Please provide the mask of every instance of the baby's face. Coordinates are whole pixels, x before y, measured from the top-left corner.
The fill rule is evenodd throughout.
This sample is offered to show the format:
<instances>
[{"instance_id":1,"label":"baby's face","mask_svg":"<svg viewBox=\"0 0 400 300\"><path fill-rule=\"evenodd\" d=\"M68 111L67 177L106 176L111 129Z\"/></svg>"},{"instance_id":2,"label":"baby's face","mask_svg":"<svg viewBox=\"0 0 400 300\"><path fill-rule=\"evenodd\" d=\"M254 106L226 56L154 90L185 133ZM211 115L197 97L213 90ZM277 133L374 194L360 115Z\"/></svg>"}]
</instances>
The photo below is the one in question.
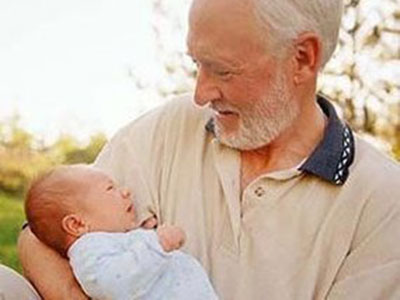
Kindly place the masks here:
<instances>
[{"instance_id":1,"label":"baby's face","mask_svg":"<svg viewBox=\"0 0 400 300\"><path fill-rule=\"evenodd\" d=\"M120 187L110 178L104 173L98 170L90 168L85 168L81 175L81 179L84 184L82 188L82 199L78 199L82 206L84 221L89 224L90 231L125 232L135 228L135 212L131 196L129 191Z\"/></svg>"}]
</instances>

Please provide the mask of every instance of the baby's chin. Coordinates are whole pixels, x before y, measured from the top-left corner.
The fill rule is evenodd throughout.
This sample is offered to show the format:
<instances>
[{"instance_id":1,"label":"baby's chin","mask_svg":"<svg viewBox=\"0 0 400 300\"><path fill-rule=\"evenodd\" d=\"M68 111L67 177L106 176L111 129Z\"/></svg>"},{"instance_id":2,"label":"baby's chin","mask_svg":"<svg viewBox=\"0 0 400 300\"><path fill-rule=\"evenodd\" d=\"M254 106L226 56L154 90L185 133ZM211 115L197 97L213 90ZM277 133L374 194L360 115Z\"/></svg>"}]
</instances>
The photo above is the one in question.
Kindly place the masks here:
<instances>
[{"instance_id":1,"label":"baby's chin","mask_svg":"<svg viewBox=\"0 0 400 300\"><path fill-rule=\"evenodd\" d=\"M125 232L129 232L130 231L138 228L138 224L137 226L136 222L132 222L132 223L127 226L126 225Z\"/></svg>"}]
</instances>

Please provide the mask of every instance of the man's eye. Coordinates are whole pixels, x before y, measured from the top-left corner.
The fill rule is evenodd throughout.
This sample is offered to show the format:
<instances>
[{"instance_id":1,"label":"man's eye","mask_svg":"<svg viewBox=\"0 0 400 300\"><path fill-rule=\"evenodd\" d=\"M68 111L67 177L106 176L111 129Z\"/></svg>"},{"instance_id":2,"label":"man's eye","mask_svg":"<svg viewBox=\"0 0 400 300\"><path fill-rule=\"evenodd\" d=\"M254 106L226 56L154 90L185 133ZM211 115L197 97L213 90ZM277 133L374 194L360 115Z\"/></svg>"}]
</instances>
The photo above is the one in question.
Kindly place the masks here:
<instances>
[{"instance_id":1,"label":"man's eye","mask_svg":"<svg viewBox=\"0 0 400 300\"><path fill-rule=\"evenodd\" d=\"M221 76L226 76L230 74L232 74L228 71L217 71L216 73Z\"/></svg>"},{"instance_id":2,"label":"man's eye","mask_svg":"<svg viewBox=\"0 0 400 300\"><path fill-rule=\"evenodd\" d=\"M108 185L106 191L110 191L113 190L114 186L113 185L109 185L109 187Z\"/></svg>"},{"instance_id":3,"label":"man's eye","mask_svg":"<svg viewBox=\"0 0 400 300\"><path fill-rule=\"evenodd\" d=\"M219 76L224 78L228 78L232 76L232 72L224 70L220 70L222 71L216 71L215 73Z\"/></svg>"}]
</instances>

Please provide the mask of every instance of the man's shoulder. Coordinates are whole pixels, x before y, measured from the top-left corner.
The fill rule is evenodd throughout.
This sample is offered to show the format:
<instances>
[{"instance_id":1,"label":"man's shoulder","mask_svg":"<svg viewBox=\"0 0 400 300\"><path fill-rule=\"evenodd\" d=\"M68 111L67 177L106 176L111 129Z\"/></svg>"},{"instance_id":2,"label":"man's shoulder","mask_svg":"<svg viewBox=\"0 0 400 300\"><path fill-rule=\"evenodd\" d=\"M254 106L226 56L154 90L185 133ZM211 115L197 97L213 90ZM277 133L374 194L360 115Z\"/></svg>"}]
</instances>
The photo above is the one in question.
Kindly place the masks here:
<instances>
[{"instance_id":1,"label":"man's shoulder","mask_svg":"<svg viewBox=\"0 0 400 300\"><path fill-rule=\"evenodd\" d=\"M356 149L356 154L353 171L359 178L363 178L361 183L367 188L372 188L377 192L381 192L385 194L387 192L400 197L400 186L398 183L400 176L400 164L362 138L356 135L355 137Z\"/></svg>"},{"instance_id":2,"label":"man's shoulder","mask_svg":"<svg viewBox=\"0 0 400 300\"><path fill-rule=\"evenodd\" d=\"M191 94L183 94L185 95L175 96L169 99L163 104L147 112L135 119L119 130L118 135L123 135L128 134L131 132L139 131L150 132L151 130L164 131L175 126L185 125L191 127L200 125L204 123L205 125L205 120L207 113L206 109L196 106L193 102L193 98Z\"/></svg>"},{"instance_id":3,"label":"man's shoulder","mask_svg":"<svg viewBox=\"0 0 400 300\"><path fill-rule=\"evenodd\" d=\"M355 136L356 148L356 163L362 164L369 168L372 172L376 172L380 171L384 174L400 174L400 164L393 159L387 154L378 149L363 138L357 135Z\"/></svg>"}]
</instances>

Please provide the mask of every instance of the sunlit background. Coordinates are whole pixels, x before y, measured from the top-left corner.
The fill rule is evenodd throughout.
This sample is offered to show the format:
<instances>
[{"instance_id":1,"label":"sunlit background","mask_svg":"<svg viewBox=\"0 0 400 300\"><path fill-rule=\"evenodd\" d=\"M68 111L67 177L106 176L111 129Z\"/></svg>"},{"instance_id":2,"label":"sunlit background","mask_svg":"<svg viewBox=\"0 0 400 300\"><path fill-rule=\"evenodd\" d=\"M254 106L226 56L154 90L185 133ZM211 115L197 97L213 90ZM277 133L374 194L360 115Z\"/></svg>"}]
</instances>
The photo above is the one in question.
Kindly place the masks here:
<instances>
[{"instance_id":1,"label":"sunlit background","mask_svg":"<svg viewBox=\"0 0 400 300\"><path fill-rule=\"evenodd\" d=\"M159 51L155 23L157 22L152 1L134 0L105 1L99 0L12 0L0 0L0 118L6 118L16 113L20 115L22 125L31 132L47 141L54 140L59 133L72 133L80 139L86 138L93 132L102 131L108 135L143 111L155 106L160 102L159 94L155 91L139 89L137 84L149 85L162 84L164 73ZM174 9L185 10L180 1L174 0L175 5ZM175 36L174 42L183 44L185 36Z\"/></svg>"},{"instance_id":2,"label":"sunlit background","mask_svg":"<svg viewBox=\"0 0 400 300\"><path fill-rule=\"evenodd\" d=\"M188 91L193 88L195 68L185 54L186 17L191 0L0 0L0 262L21 271L15 252L16 237L23 219L22 198L29 181L38 173L60 163L92 162L103 145L119 128L146 111L164 102L170 95ZM400 159L400 0L345 0L346 5L339 45L334 58L325 69L319 84L321 91L333 100L345 119L358 132L395 159Z\"/></svg>"}]
</instances>

